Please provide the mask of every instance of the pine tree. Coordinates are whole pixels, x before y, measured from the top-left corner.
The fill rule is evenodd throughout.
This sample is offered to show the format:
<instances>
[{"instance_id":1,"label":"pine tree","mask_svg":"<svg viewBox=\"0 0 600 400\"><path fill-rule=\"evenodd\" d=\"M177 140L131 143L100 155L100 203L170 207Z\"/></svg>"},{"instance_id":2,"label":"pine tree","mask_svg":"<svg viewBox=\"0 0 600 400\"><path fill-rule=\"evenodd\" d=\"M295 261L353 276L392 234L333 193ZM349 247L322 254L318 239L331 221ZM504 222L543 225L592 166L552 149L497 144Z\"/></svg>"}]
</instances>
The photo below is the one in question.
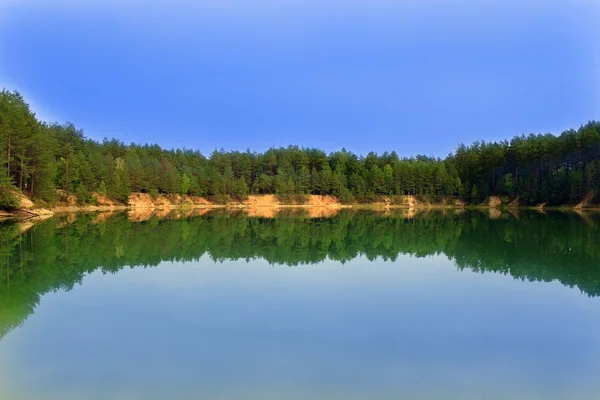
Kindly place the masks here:
<instances>
[{"instance_id":1,"label":"pine tree","mask_svg":"<svg viewBox=\"0 0 600 400\"><path fill-rule=\"evenodd\" d=\"M244 177L241 177L241 178L234 181L231 196L239 200L243 200L247 197L248 191L249 190Z\"/></svg>"},{"instance_id":2,"label":"pine tree","mask_svg":"<svg viewBox=\"0 0 600 400\"><path fill-rule=\"evenodd\" d=\"M184 195L188 194L189 191L191 186L191 180L189 176L185 173L182 176L181 181L181 185L180 194Z\"/></svg>"},{"instance_id":3,"label":"pine tree","mask_svg":"<svg viewBox=\"0 0 600 400\"><path fill-rule=\"evenodd\" d=\"M383 169L384 189L385 193L389 195L394 193L395 192L394 183L394 178L393 169L390 164L386 164Z\"/></svg>"},{"instance_id":4,"label":"pine tree","mask_svg":"<svg viewBox=\"0 0 600 400\"><path fill-rule=\"evenodd\" d=\"M11 179L3 174L0 174L0 210L5 210L10 211L14 209L18 208L19 202L17 198L14 193L17 189L11 184Z\"/></svg>"},{"instance_id":5,"label":"pine tree","mask_svg":"<svg viewBox=\"0 0 600 400\"><path fill-rule=\"evenodd\" d=\"M331 168L328 163L324 163L322 170L318 172L317 177L316 187L319 194L324 195L329 194L331 190L332 180L332 172Z\"/></svg>"},{"instance_id":6,"label":"pine tree","mask_svg":"<svg viewBox=\"0 0 600 400\"><path fill-rule=\"evenodd\" d=\"M512 196L514 193L515 185L512 173L507 173L504 177L504 189L507 195Z\"/></svg>"},{"instance_id":7,"label":"pine tree","mask_svg":"<svg viewBox=\"0 0 600 400\"><path fill-rule=\"evenodd\" d=\"M298 179L296 187L296 193L302 194L306 194L310 193L310 172L307 166L303 164L299 170Z\"/></svg>"}]
</instances>

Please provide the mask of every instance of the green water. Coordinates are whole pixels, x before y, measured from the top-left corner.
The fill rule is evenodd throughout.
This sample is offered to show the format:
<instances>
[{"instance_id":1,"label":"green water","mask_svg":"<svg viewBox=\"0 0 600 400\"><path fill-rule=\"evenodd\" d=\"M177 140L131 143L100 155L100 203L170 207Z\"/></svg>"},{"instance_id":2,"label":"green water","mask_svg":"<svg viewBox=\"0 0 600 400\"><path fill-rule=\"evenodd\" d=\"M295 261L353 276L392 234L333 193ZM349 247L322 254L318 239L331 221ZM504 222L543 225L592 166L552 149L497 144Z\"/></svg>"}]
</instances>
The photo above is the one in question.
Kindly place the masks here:
<instances>
[{"instance_id":1,"label":"green water","mask_svg":"<svg viewBox=\"0 0 600 400\"><path fill-rule=\"evenodd\" d=\"M398 399L595 399L600 391L600 218L597 214L528 213L506 214L494 220L478 210L461 214L432 212L409 218L404 212L342 211L332 218L310 218L302 212L285 212L272 219L249 217L242 212L215 211L200 217L180 218L176 215L134 223L124 214L103 218L93 215L55 217L24 231L24 224L0 223L0 399L6 399Z\"/></svg>"}]
</instances>

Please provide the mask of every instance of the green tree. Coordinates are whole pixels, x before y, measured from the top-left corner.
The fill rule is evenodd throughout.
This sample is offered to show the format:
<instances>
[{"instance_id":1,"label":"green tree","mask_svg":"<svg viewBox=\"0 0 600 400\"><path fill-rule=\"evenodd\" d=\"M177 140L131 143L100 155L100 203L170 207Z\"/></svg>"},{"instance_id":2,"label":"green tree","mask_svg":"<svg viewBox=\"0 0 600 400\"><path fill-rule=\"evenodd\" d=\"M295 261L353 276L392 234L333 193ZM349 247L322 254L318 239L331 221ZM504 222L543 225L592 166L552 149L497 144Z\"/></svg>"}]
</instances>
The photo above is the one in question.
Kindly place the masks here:
<instances>
[{"instance_id":1,"label":"green tree","mask_svg":"<svg viewBox=\"0 0 600 400\"><path fill-rule=\"evenodd\" d=\"M302 165L299 170L298 181L296 187L296 193L302 194L306 194L310 193L310 183L311 178L309 169L308 169L307 165Z\"/></svg>"},{"instance_id":2,"label":"green tree","mask_svg":"<svg viewBox=\"0 0 600 400\"><path fill-rule=\"evenodd\" d=\"M394 194L395 192L394 175L392 166L390 164L386 164L384 167L383 172L383 181L384 181L383 185L384 187L383 191L387 194Z\"/></svg>"},{"instance_id":3,"label":"green tree","mask_svg":"<svg viewBox=\"0 0 600 400\"><path fill-rule=\"evenodd\" d=\"M506 173L504 177L504 189L507 195L512 196L514 193L515 188L515 184L514 179L512 173Z\"/></svg>"},{"instance_id":4,"label":"green tree","mask_svg":"<svg viewBox=\"0 0 600 400\"><path fill-rule=\"evenodd\" d=\"M332 172L331 168L328 163L324 163L321 171L319 171L317 175L316 188L319 194L324 195L329 194L331 189L332 183Z\"/></svg>"},{"instance_id":5,"label":"green tree","mask_svg":"<svg viewBox=\"0 0 600 400\"><path fill-rule=\"evenodd\" d=\"M107 194L107 190L106 185L104 181L101 181L98 191L100 193L98 194L105 195Z\"/></svg>"},{"instance_id":6,"label":"green tree","mask_svg":"<svg viewBox=\"0 0 600 400\"><path fill-rule=\"evenodd\" d=\"M239 200L243 200L247 198L248 192L248 185L247 185L244 177L241 177L241 178L234 181L231 196Z\"/></svg>"},{"instance_id":7,"label":"green tree","mask_svg":"<svg viewBox=\"0 0 600 400\"><path fill-rule=\"evenodd\" d=\"M181 179L181 185L180 194L184 195L188 194L189 191L191 186L191 181L190 177L186 174L184 173Z\"/></svg>"},{"instance_id":8,"label":"green tree","mask_svg":"<svg viewBox=\"0 0 600 400\"><path fill-rule=\"evenodd\" d=\"M16 209L19 205L19 201L15 195L16 188L12 184L8 176L4 176L0 174L0 210L4 210L9 211Z\"/></svg>"}]
</instances>

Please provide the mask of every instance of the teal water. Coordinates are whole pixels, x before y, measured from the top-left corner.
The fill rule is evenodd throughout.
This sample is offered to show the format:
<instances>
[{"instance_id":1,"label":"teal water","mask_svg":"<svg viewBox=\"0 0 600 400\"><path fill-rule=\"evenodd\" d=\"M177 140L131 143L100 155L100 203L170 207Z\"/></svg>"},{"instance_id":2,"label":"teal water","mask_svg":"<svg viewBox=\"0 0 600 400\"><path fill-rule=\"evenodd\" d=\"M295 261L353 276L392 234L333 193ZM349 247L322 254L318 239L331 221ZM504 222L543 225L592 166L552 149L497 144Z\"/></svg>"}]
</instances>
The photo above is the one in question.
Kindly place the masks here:
<instances>
[{"instance_id":1,"label":"teal water","mask_svg":"<svg viewBox=\"0 0 600 400\"><path fill-rule=\"evenodd\" d=\"M270 219L220 211L197 217L158 219L134 223L124 214L107 218L91 215L57 217L29 228L22 224L0 223L0 399L499 399L597 399L600 385L600 215L522 213L493 219L478 211L458 215L433 212L410 217L398 211L387 215L374 212L344 210L332 218L311 218L301 213L284 213Z\"/></svg>"}]
</instances>

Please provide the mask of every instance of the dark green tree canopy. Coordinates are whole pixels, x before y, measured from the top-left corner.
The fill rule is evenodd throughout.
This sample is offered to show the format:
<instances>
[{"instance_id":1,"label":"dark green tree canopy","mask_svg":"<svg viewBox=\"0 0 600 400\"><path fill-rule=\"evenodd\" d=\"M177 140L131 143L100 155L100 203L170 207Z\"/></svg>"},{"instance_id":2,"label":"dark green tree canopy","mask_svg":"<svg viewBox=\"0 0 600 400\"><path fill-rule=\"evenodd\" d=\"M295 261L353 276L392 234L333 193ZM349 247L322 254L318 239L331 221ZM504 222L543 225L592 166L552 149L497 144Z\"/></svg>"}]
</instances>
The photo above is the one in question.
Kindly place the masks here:
<instances>
[{"instance_id":1,"label":"dark green tree canopy","mask_svg":"<svg viewBox=\"0 0 600 400\"><path fill-rule=\"evenodd\" d=\"M401 195L418 195L434 200L444 198L461 198L467 202L478 203L492 195L518 197L523 204L547 203L552 205L576 203L600 188L600 123L592 121L576 130L568 130L557 136L551 134L520 136L501 142L476 142L469 146L460 144L455 152L442 160L421 155L409 158L400 158L396 152L359 156L344 149L328 154L316 148L285 147L269 149L263 153L216 150L207 157L197 151L185 149L165 150L156 145L125 144L116 139L106 139L101 143L88 139L72 124L49 124L38 120L19 93L2 90L0 94L0 182L0 188L5 194L17 188L33 198L52 201L58 189L77 194L81 202L92 201L94 193L105 193L115 200L126 201L131 192L187 194L212 197L216 199L241 198L249 194L303 195L308 194L336 195L344 202L369 202L378 196ZM0 196L0 208L12 208L11 195Z\"/></svg>"}]
</instances>

